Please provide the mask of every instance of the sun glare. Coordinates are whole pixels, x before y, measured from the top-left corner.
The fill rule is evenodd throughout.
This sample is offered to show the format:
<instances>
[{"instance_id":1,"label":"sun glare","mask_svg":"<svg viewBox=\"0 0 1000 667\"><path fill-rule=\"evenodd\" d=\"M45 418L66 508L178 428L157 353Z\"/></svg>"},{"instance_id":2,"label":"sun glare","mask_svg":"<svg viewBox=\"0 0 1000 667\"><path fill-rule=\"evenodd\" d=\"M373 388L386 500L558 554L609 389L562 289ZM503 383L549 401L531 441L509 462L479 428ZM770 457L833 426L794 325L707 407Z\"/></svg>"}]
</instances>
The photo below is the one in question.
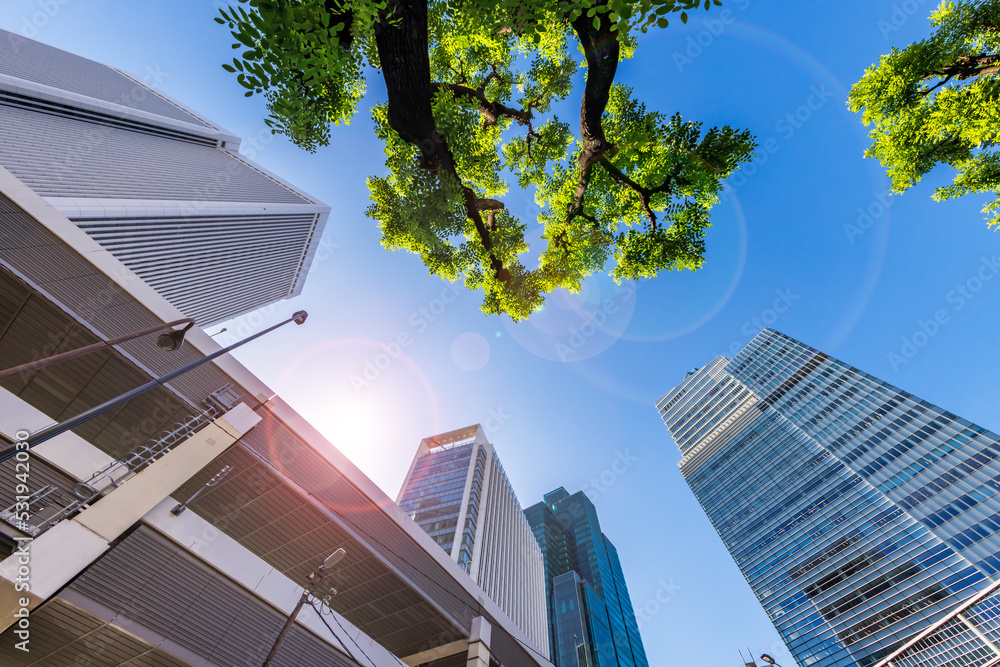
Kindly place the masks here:
<instances>
[{"instance_id":1,"label":"sun glare","mask_svg":"<svg viewBox=\"0 0 1000 667\"><path fill-rule=\"evenodd\" d=\"M405 354L390 354L379 342L362 339L336 339L311 348L285 369L278 391L348 459L393 498L407 470L420 438L440 432L440 419L436 393L422 368Z\"/></svg>"},{"instance_id":2,"label":"sun glare","mask_svg":"<svg viewBox=\"0 0 1000 667\"><path fill-rule=\"evenodd\" d=\"M381 426L385 424L385 414L364 398L357 400L345 400L339 404L332 406L328 417L324 423L324 434L341 449L366 449L377 443L383 434Z\"/></svg>"}]
</instances>

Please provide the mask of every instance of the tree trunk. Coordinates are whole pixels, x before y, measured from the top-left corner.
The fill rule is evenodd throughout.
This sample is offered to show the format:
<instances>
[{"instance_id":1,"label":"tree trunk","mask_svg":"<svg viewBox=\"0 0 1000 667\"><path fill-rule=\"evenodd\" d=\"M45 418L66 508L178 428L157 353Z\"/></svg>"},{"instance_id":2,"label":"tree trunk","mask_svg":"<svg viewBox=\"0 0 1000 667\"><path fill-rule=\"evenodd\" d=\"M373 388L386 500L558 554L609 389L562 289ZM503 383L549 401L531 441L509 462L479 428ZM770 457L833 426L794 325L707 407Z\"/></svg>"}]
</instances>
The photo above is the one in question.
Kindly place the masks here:
<instances>
[{"instance_id":1,"label":"tree trunk","mask_svg":"<svg viewBox=\"0 0 1000 667\"><path fill-rule=\"evenodd\" d=\"M606 140L602 124L602 118L608 102L611 88L614 82L620 55L620 48L616 32L610 30L610 22L605 15L597 14L601 18L598 29L593 26L594 19L584 12L571 24L582 44L588 65L587 79L581 104L581 128L582 150L578 160L578 181L573 198L567 212L569 219L583 213L583 202L590 179L590 171L601 158L613 156L617 149Z\"/></svg>"},{"instance_id":2,"label":"tree trunk","mask_svg":"<svg viewBox=\"0 0 1000 667\"><path fill-rule=\"evenodd\" d=\"M610 30L610 22L601 14L595 15L601 17L600 28L594 28L593 19L584 13L571 24L583 46L588 66L586 83L581 108L581 134L585 146L591 145L593 149L602 153L610 147L605 137L601 120L609 99L610 90L614 82L620 57L620 48L616 32Z\"/></svg>"},{"instance_id":3,"label":"tree trunk","mask_svg":"<svg viewBox=\"0 0 1000 667\"><path fill-rule=\"evenodd\" d=\"M427 0L392 0L382 14L382 19L376 29L376 41L387 91L389 124L405 141L418 147L423 155L425 168L446 171L461 184L453 156L444 137L437 132L431 104L432 94L429 59ZM463 186L463 196L467 215L473 222L497 276L503 278L509 274L492 252L492 240L478 209L476 195L470 188Z\"/></svg>"},{"instance_id":4,"label":"tree trunk","mask_svg":"<svg viewBox=\"0 0 1000 667\"><path fill-rule=\"evenodd\" d=\"M387 92L389 125L407 142L416 145L421 151L427 164L439 164L444 139L437 134L431 106L431 84L428 51L427 0L393 0L382 14L382 19L376 27L376 42Z\"/></svg>"}]
</instances>

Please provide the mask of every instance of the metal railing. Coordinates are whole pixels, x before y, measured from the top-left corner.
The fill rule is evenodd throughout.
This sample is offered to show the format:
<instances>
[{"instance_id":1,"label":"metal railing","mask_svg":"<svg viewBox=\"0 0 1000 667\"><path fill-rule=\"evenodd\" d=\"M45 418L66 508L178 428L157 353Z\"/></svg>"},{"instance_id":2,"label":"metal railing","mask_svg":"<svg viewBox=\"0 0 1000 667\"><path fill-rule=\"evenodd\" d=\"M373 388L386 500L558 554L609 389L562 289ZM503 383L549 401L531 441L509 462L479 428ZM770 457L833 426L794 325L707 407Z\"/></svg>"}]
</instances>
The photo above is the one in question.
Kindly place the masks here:
<instances>
[{"instance_id":1,"label":"metal railing","mask_svg":"<svg viewBox=\"0 0 1000 667\"><path fill-rule=\"evenodd\" d=\"M88 502L111 487L117 487L125 480L136 474L172 449L176 445L186 440L217 417L219 413L216 408L210 407L203 412L191 416L182 422L175 423L171 428L160 433L157 437L150 440L145 444L127 454L121 459L113 461L103 468L95 472L86 480L77 484L74 490L75 496L84 502Z\"/></svg>"},{"instance_id":2,"label":"metal railing","mask_svg":"<svg viewBox=\"0 0 1000 667\"><path fill-rule=\"evenodd\" d=\"M55 486L47 485L31 493L26 499L0 512L0 519L31 537L35 537L65 518L69 518L87 506L77 499Z\"/></svg>"},{"instance_id":3,"label":"metal railing","mask_svg":"<svg viewBox=\"0 0 1000 667\"><path fill-rule=\"evenodd\" d=\"M20 501L0 512L0 520L31 536L36 537L64 519L71 518L88 507L90 503L109 490L117 487L170 451L173 447L189 438L242 400L242 395L235 391L230 383L213 392L203 402L207 409L178 422L164 430L141 446L95 472L87 479L75 485L72 496L55 486L47 485L29 495L27 499Z\"/></svg>"}]
</instances>

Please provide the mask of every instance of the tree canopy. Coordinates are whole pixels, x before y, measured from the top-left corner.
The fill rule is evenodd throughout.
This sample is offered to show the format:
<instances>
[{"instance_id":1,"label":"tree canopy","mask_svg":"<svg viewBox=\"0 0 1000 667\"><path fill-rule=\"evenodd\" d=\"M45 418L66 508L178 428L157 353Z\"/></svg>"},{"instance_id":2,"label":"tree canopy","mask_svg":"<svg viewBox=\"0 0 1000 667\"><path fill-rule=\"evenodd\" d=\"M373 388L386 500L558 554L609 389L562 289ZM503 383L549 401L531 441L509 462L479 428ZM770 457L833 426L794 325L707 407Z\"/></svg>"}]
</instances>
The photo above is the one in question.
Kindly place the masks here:
<instances>
[{"instance_id":1,"label":"tree canopy","mask_svg":"<svg viewBox=\"0 0 1000 667\"><path fill-rule=\"evenodd\" d=\"M887 170L895 192L902 192L917 183L938 164L947 164L957 172L952 185L936 188L933 198L940 201L968 194L988 192L998 196L986 204L984 210L992 226L1000 223L1000 160L996 148L1000 125L1000 0L944 2L930 15L934 34L901 50L895 48L867 70L849 94L848 105L853 112L861 111L863 123L874 126L870 134L873 141L864 156L877 158Z\"/></svg>"},{"instance_id":2,"label":"tree canopy","mask_svg":"<svg viewBox=\"0 0 1000 667\"><path fill-rule=\"evenodd\" d=\"M615 280L651 277L664 270L696 269L704 262L704 235L723 180L752 156L756 144L749 132L725 127L702 131L702 124L650 110L614 79L619 61L636 51L635 32L668 25L670 15L711 7L710 0L241 0L215 20L228 25L241 53L225 66L251 94L265 94L270 114L268 125L308 151L330 144L330 126L349 122L365 92L365 71L379 70L386 86L387 102L372 109L377 136L384 142L388 175L368 178L372 204L366 213L379 224L384 247L418 254L431 273L484 292L483 311L522 319L541 307L545 294L562 287L576 292L586 277L609 268ZM527 223L509 212L501 198L509 192L508 177L535 194L545 245L534 268L524 267ZM579 65L587 66L577 134L552 108L571 94ZM583 64L573 56L574 45L584 53Z\"/></svg>"}]
</instances>

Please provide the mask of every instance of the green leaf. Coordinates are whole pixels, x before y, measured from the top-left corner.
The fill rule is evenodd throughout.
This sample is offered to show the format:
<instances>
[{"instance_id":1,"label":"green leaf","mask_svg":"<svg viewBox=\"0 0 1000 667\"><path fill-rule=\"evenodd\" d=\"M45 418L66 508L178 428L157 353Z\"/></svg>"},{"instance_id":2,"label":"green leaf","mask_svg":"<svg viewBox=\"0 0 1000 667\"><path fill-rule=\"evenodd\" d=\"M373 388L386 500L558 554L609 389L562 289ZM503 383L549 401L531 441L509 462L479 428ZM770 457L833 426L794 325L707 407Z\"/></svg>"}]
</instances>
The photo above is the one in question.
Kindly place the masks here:
<instances>
[{"instance_id":1,"label":"green leaf","mask_svg":"<svg viewBox=\"0 0 1000 667\"><path fill-rule=\"evenodd\" d=\"M894 192L902 192L917 184L940 165L948 165L955 173L952 185L936 188L933 198L942 199L977 193L989 193L993 199L984 209L991 226L997 223L996 207L1000 205L1000 154L996 147L1000 129L1000 76L990 67L968 67L976 61L988 63L1000 57L1000 36L994 26L1000 25L1000 1L961 1L941 3L930 15L934 31L930 36L903 49L895 48L866 70L860 80L851 87L847 101L848 108L861 114L862 123L873 127L869 135L872 141L864 156L878 158L890 179Z\"/></svg>"},{"instance_id":2,"label":"green leaf","mask_svg":"<svg viewBox=\"0 0 1000 667\"><path fill-rule=\"evenodd\" d=\"M700 124L645 109L624 86L612 86L600 127L618 151L601 162L654 194L644 203L608 169L595 165L581 200L577 196L584 139L573 129L580 124L557 120L552 111L580 85L577 27L613 33L624 59L637 49L636 30L666 24L671 12L687 14L709 0L567 0L499 0L464 2L429 2L426 42L431 81L441 82L430 102L436 137L427 141L444 142L454 159L454 169L427 169L419 145L402 140L390 124L386 104L373 107L374 133L384 143L385 174L368 179L371 203L367 213L379 227L383 247L415 254L430 273L482 292L482 311L524 320L541 306L546 294L560 288L578 292L589 275L608 271L616 280L654 276L662 270L695 270L703 263L705 232L723 180L752 155L755 143L748 133L716 127L703 134ZM244 88L244 96L263 95L267 104L266 127L310 152L329 144L333 125L349 123L365 95L365 73L390 78L396 65L379 61L375 30L406 25L401 14L379 15L388 8L384 0L239 0L239 9L231 9L230 31L242 56L224 66ZM534 220L520 220L507 209L490 206L488 242L472 219L480 215L466 209L465 193L525 210L505 197L515 184L533 193L538 206ZM495 118L480 112L480 103L452 86L460 82L475 90L482 85L486 99L512 111ZM536 222L541 225L542 247L528 247L527 228ZM342 5L351 11L351 20L336 13ZM537 264L526 266L525 256L537 257ZM531 125L519 124L530 113Z\"/></svg>"}]
</instances>

